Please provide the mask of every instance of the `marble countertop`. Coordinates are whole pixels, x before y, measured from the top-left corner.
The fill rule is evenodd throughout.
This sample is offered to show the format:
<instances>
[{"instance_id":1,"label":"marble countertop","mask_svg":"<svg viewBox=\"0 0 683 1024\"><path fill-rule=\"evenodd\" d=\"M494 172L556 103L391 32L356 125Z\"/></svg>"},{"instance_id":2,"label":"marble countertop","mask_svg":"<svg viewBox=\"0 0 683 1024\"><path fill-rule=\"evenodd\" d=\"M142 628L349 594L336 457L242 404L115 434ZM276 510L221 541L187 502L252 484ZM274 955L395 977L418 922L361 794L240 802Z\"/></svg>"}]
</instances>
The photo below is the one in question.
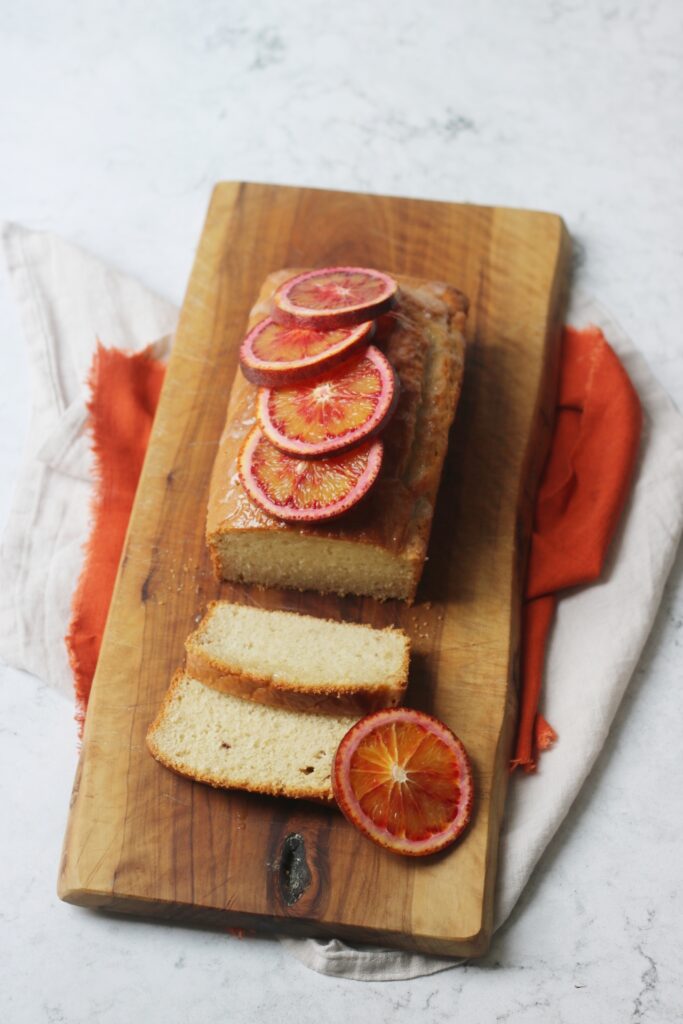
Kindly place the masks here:
<instances>
[{"instance_id":1,"label":"marble countertop","mask_svg":"<svg viewBox=\"0 0 683 1024\"><path fill-rule=\"evenodd\" d=\"M563 214L575 242L576 281L615 313L680 407L683 403L683 296L681 270L683 123L681 119L683 10L678 0L510 0L349 3L337 7L307 0L286 7L274 0L225 3L160 0L49 4L48 0L26 0L4 11L0 53L0 217L59 233L124 269L175 302L180 302L212 185L218 179L247 179L551 210ZM316 975L289 956L276 941L118 919L61 904L54 891L76 754L71 705L40 682L8 667L0 668L0 766L2 853L0 884L0 1016L7 1024L152 1022L345 1021L355 1012L377 1021L559 1023L583 1020L661 1024L680 1020L683 1012L681 870L683 559L679 553L652 634L597 766L536 872L518 907L481 962L412 981L364 984ZM4 282L0 290L0 469L10 483L17 475L28 422L30 387L16 311ZM11 487L0 491L0 522L10 506Z\"/></svg>"}]
</instances>

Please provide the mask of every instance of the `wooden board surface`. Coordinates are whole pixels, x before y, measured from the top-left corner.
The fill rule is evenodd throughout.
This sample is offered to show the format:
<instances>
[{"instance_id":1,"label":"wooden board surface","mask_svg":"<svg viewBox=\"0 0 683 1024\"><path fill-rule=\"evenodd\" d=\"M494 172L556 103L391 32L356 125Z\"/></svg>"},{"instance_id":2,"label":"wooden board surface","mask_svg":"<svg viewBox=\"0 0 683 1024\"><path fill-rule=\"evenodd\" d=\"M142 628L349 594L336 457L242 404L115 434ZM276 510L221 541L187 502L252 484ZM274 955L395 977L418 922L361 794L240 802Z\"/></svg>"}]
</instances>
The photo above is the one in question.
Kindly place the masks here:
<instances>
[{"instance_id":1,"label":"wooden board surface","mask_svg":"<svg viewBox=\"0 0 683 1024\"><path fill-rule=\"evenodd\" d=\"M560 217L548 214L253 184L224 183L215 189L191 278L127 537L93 690L58 882L60 897L78 905L208 924L234 925L374 942L447 955L481 955L490 939L498 842L515 719L520 597L533 499L551 425L562 301L568 272L569 241ZM340 263L376 266L392 272L450 281L469 295L468 353L463 394L451 439L425 571L415 606L216 584L203 539L209 478L247 315L266 274L283 266L320 266ZM461 737L473 760L476 789L475 817L463 840L444 854L422 860L397 857L364 840L335 810L294 801L218 791L179 778L153 761L143 741L173 672L183 660L183 643L208 601L218 596L378 625L397 623L409 632L413 646L408 703L437 715Z\"/></svg>"}]
</instances>

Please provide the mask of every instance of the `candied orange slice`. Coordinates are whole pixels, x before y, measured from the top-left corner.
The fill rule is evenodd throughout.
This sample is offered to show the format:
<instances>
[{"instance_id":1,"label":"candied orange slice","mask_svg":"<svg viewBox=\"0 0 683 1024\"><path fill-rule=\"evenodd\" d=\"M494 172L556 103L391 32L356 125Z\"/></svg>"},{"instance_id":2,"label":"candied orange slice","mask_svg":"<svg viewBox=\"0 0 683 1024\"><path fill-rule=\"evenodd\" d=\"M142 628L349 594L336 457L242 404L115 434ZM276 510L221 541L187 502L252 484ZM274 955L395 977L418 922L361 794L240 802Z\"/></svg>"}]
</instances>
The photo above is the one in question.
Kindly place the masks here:
<instances>
[{"instance_id":1,"label":"candied orange slice","mask_svg":"<svg viewBox=\"0 0 683 1024\"><path fill-rule=\"evenodd\" d=\"M383 428L392 414L398 397L398 381L392 366L379 349L370 345L361 357L345 364L324 378L289 388L260 389L257 404L257 415L265 435L274 445L289 454L310 457L320 456L352 446Z\"/></svg>"},{"instance_id":2,"label":"candied orange slice","mask_svg":"<svg viewBox=\"0 0 683 1024\"><path fill-rule=\"evenodd\" d=\"M286 454L273 446L257 424L245 440L238 459L238 471L241 482L250 498L267 513L288 521L309 522L328 519L341 515L362 499L377 478L382 462L383 448L381 440L369 440L354 448L320 459L303 459Z\"/></svg>"},{"instance_id":3,"label":"candied orange slice","mask_svg":"<svg viewBox=\"0 0 683 1024\"><path fill-rule=\"evenodd\" d=\"M373 323L364 323L357 327L332 330L316 330L305 327L287 327L277 323L270 317L259 322L247 335L240 348L240 364L245 377L251 382L262 386L277 387L288 386L326 372L348 358L357 348L368 343L374 330Z\"/></svg>"},{"instance_id":4,"label":"candied orange slice","mask_svg":"<svg viewBox=\"0 0 683 1024\"><path fill-rule=\"evenodd\" d=\"M284 282L275 292L272 317L279 322L288 325L295 324L323 329L329 329L356 324L378 317L392 308L396 300L397 282L385 273L369 268L341 266L308 271Z\"/></svg>"},{"instance_id":5,"label":"candied orange slice","mask_svg":"<svg viewBox=\"0 0 683 1024\"><path fill-rule=\"evenodd\" d=\"M473 799L472 773L468 756L462 743L446 725L431 716L415 710L401 707L381 710L360 720L343 738L335 756L332 779L334 795L340 808L349 821L370 839L391 851L412 856L422 856L436 852L455 842L470 821Z\"/></svg>"}]
</instances>

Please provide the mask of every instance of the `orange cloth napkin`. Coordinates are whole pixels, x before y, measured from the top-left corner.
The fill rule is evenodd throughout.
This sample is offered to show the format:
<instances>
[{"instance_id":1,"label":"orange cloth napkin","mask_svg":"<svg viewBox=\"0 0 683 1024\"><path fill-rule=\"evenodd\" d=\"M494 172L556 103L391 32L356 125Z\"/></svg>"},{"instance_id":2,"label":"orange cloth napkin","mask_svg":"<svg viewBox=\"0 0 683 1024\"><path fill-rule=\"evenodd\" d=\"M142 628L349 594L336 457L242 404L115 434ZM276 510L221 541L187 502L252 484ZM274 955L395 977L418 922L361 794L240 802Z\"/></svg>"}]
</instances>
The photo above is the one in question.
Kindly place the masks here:
<instances>
[{"instance_id":1,"label":"orange cloth napkin","mask_svg":"<svg viewBox=\"0 0 683 1024\"><path fill-rule=\"evenodd\" d=\"M555 731L538 712L546 644L559 591L598 579L628 492L637 454L642 424L642 412L639 398L622 365L598 328L590 327L580 331L567 326L563 333L555 427L548 458L538 491L526 583L526 602L523 613L520 706L516 746L511 769L521 766L527 771L535 771L539 751L548 748L556 738Z\"/></svg>"},{"instance_id":2,"label":"orange cloth napkin","mask_svg":"<svg viewBox=\"0 0 683 1024\"><path fill-rule=\"evenodd\" d=\"M642 418L638 397L617 357L597 327L579 331L566 327L563 338L556 428L537 500L527 582L523 632L519 727L513 765L534 771L539 751L555 739L555 733L538 713L545 647L558 591L597 579L629 488L638 447ZM164 366L145 353L132 355L98 346L89 381L92 396L89 408L96 466L96 491L93 505L94 519L83 571L73 602L73 613L66 641L74 673L79 720L83 722L123 543L163 378Z\"/></svg>"},{"instance_id":3,"label":"orange cloth napkin","mask_svg":"<svg viewBox=\"0 0 683 1024\"><path fill-rule=\"evenodd\" d=\"M144 351L133 355L117 349L107 349L98 343L88 382L92 398L88 405L95 464L96 485L93 501L93 522L87 546L84 567L72 602L72 615L66 640L67 648L74 675L77 717L82 728L130 515L165 372L164 365Z\"/></svg>"}]
</instances>

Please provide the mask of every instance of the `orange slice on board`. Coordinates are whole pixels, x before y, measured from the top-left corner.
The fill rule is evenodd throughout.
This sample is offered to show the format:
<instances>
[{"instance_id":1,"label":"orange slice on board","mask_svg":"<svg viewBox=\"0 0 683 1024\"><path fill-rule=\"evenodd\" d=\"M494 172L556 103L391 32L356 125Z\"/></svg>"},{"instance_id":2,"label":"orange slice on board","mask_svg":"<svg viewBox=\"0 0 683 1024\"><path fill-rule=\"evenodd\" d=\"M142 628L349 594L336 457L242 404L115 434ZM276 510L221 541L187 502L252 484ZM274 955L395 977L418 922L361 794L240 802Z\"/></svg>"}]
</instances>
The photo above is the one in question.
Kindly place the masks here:
<instances>
[{"instance_id":1,"label":"orange slice on board","mask_svg":"<svg viewBox=\"0 0 683 1024\"><path fill-rule=\"evenodd\" d=\"M315 330L300 326L287 327L277 323L270 317L259 322L247 335L240 348L240 364L245 377L254 384L270 387L287 386L319 375L349 358L357 348L368 343L374 331L374 325L368 322L352 328L342 328L335 330Z\"/></svg>"},{"instance_id":2,"label":"orange slice on board","mask_svg":"<svg viewBox=\"0 0 683 1024\"><path fill-rule=\"evenodd\" d=\"M282 284L275 293L272 315L276 321L288 325L295 324L322 329L329 329L361 323L377 317L391 309L395 303L397 291L397 282L388 275L375 269L356 267L332 267L307 272L290 279Z\"/></svg>"},{"instance_id":3,"label":"orange slice on board","mask_svg":"<svg viewBox=\"0 0 683 1024\"><path fill-rule=\"evenodd\" d=\"M397 376L387 358L375 346L369 346L362 356L338 368L329 375L311 382L288 388L260 389L257 404L257 416L266 438L287 454L307 457L321 456L353 446L384 427L394 411L399 391Z\"/></svg>"},{"instance_id":4,"label":"orange slice on board","mask_svg":"<svg viewBox=\"0 0 683 1024\"><path fill-rule=\"evenodd\" d=\"M349 821L370 839L391 851L412 856L422 856L436 852L455 842L470 821L473 799L472 773L468 756L462 743L442 722L419 711L403 707L382 710L367 716L354 725L341 741L334 760L332 779L334 795L340 808Z\"/></svg>"},{"instance_id":5,"label":"orange slice on board","mask_svg":"<svg viewBox=\"0 0 683 1024\"><path fill-rule=\"evenodd\" d=\"M284 520L298 522L310 522L329 519L341 515L362 499L377 478L382 463L383 447L381 440L369 440L356 447L322 459L303 459L286 454L273 446L257 424L245 440L238 459L238 471L241 482L250 498L267 513Z\"/></svg>"}]
</instances>

